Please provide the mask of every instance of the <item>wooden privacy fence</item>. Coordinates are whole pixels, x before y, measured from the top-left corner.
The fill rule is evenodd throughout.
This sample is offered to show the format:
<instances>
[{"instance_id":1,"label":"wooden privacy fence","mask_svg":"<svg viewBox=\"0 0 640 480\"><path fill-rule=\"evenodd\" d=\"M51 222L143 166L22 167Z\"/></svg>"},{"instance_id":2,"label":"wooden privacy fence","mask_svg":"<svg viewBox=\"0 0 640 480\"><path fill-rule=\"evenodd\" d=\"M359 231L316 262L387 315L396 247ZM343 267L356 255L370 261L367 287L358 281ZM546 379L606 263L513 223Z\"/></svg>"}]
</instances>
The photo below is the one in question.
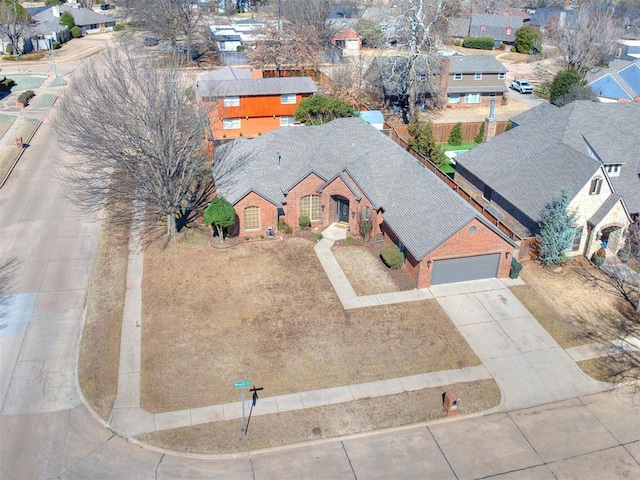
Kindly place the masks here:
<instances>
[{"instance_id":1,"label":"wooden privacy fence","mask_svg":"<svg viewBox=\"0 0 640 480\"><path fill-rule=\"evenodd\" d=\"M462 139L463 142L472 142L480 131L481 128L484 122L470 122L468 123L462 123L461 127ZM454 123L448 123L444 124L432 124L436 141L440 143L444 143L448 142L448 138L451 131L456 124ZM408 125L397 125L396 127L401 138L406 139L410 138L408 131ZM496 127L496 135L504 133L509 122L507 121L498 121Z\"/></svg>"},{"instance_id":2,"label":"wooden privacy fence","mask_svg":"<svg viewBox=\"0 0 640 480\"><path fill-rule=\"evenodd\" d=\"M398 133L398 129L402 127L406 128L406 126L393 126L389 136L409 153L437 176L441 180L446 183L479 212L491 223L509 238L515 241L519 241L522 239L499 219L489 211L487 209L487 204L477 199L450 177L439 169L432 161L413 149Z\"/></svg>"}]
</instances>

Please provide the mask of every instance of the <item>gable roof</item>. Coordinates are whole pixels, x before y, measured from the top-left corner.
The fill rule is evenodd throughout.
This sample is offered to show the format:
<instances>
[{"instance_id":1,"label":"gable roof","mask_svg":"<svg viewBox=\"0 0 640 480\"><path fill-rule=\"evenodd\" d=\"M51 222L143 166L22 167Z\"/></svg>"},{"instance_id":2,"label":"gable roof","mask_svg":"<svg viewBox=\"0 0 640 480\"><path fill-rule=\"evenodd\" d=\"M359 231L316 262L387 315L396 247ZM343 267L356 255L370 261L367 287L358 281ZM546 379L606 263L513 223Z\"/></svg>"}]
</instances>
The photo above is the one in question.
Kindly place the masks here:
<instances>
[{"instance_id":1,"label":"gable roof","mask_svg":"<svg viewBox=\"0 0 640 480\"><path fill-rule=\"evenodd\" d=\"M515 41L516 36L516 32L523 24L523 18L519 16L508 16L492 14L482 14L472 13L471 22L469 32L469 36L484 37L490 37L498 41L504 41L511 42ZM507 34L507 27L511 27L511 33ZM482 26L487 27L483 33Z\"/></svg>"},{"instance_id":2,"label":"gable roof","mask_svg":"<svg viewBox=\"0 0 640 480\"><path fill-rule=\"evenodd\" d=\"M310 77L277 77L275 78L265 78L230 80L216 81L209 78L198 82L198 88L202 97L246 96L269 95L313 93L317 92L317 88Z\"/></svg>"},{"instance_id":3,"label":"gable roof","mask_svg":"<svg viewBox=\"0 0 640 480\"><path fill-rule=\"evenodd\" d=\"M621 99L631 101L640 95L640 59L635 59L630 61L617 59L610 62L608 67L602 67L595 70L588 75L588 84L597 96L609 99L617 100Z\"/></svg>"},{"instance_id":4,"label":"gable roof","mask_svg":"<svg viewBox=\"0 0 640 480\"><path fill-rule=\"evenodd\" d=\"M471 22L471 18L452 18L447 21L447 35L454 37L465 37L469 35L469 30Z\"/></svg>"},{"instance_id":5,"label":"gable roof","mask_svg":"<svg viewBox=\"0 0 640 480\"><path fill-rule=\"evenodd\" d=\"M94 24L115 23L116 19L110 16L95 12L89 9L81 7L74 7L62 5L58 5L60 14L67 12L73 15L75 24L81 27L89 26ZM54 15L52 6L48 8L43 10L32 18L38 22L59 22L59 17Z\"/></svg>"},{"instance_id":6,"label":"gable roof","mask_svg":"<svg viewBox=\"0 0 640 480\"><path fill-rule=\"evenodd\" d=\"M218 192L234 204L250 191L260 191L278 207L286 202L285 191L312 173L327 181L346 172L376 208L383 208L385 221L416 259L420 260L439 245L474 219L479 219L500 236L505 238L496 228L488 224L481 215L450 188L397 144L359 118L343 118L323 125L293 128L280 128L252 140L244 139L233 141L218 148L213 172Z\"/></svg>"},{"instance_id":7,"label":"gable roof","mask_svg":"<svg viewBox=\"0 0 640 480\"><path fill-rule=\"evenodd\" d=\"M553 104L544 102L511 118L510 121L516 126L521 126L538 122L538 121L546 119L544 118L559 108Z\"/></svg>"},{"instance_id":8,"label":"gable roof","mask_svg":"<svg viewBox=\"0 0 640 480\"><path fill-rule=\"evenodd\" d=\"M544 29L549 21L553 19L554 21L565 22L572 19L578 12L574 10L557 8L536 8L530 19L529 24L531 25L540 27Z\"/></svg>"},{"instance_id":9,"label":"gable roof","mask_svg":"<svg viewBox=\"0 0 640 480\"><path fill-rule=\"evenodd\" d=\"M450 59L449 68L449 73L452 74L460 73L464 74L473 73L507 73L508 69L502 64L492 55L479 55L457 56L447 57Z\"/></svg>"},{"instance_id":10,"label":"gable roof","mask_svg":"<svg viewBox=\"0 0 640 480\"><path fill-rule=\"evenodd\" d=\"M544 207L564 189L569 189L575 196L604 164L624 163L619 176L609 179L616 193L621 194L630 212L634 213L640 211L640 179L638 172L640 157L640 144L637 140L637 126L640 122L640 103L596 103L589 101L575 101L563 107L547 110L545 116L525 123L477 147L456 159L458 163L489 186L533 221L538 222Z\"/></svg>"}]
</instances>

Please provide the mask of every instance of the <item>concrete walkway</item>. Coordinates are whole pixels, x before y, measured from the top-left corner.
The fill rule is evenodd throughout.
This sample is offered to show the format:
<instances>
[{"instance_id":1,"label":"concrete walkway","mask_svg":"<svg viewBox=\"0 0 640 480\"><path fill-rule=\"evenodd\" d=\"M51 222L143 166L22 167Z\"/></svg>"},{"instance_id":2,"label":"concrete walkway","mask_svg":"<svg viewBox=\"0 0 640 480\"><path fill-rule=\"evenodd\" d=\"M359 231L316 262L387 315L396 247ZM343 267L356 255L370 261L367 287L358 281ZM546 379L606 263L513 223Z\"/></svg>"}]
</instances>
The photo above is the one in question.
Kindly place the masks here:
<instances>
[{"instance_id":1,"label":"concrete walkway","mask_svg":"<svg viewBox=\"0 0 640 480\"><path fill-rule=\"evenodd\" d=\"M523 284L522 280L500 279L490 279L453 284L432 286L431 288L364 296L357 296L331 251L335 230L331 227L330 234L316 244L315 251L344 308L359 308L435 298L461 334L499 385L502 395L500 409L504 410L529 407L601 391L611 388L610 384L596 381L582 372L569 353L565 352L509 290L508 286Z\"/></svg>"}]
</instances>

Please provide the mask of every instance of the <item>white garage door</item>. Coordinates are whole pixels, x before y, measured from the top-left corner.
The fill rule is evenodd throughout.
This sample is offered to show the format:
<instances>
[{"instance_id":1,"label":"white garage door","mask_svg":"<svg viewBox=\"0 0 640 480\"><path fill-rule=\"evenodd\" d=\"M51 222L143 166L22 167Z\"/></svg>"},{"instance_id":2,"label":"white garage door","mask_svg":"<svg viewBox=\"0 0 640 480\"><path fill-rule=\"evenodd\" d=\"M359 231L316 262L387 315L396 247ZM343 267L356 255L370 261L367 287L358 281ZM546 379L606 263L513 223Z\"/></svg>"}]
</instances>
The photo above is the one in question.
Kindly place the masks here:
<instances>
[{"instance_id":1,"label":"white garage door","mask_svg":"<svg viewBox=\"0 0 640 480\"><path fill-rule=\"evenodd\" d=\"M434 261L431 283L433 285L467 281L489 278L494 278L497 276L500 259L500 254L489 254L484 255L465 257Z\"/></svg>"}]
</instances>

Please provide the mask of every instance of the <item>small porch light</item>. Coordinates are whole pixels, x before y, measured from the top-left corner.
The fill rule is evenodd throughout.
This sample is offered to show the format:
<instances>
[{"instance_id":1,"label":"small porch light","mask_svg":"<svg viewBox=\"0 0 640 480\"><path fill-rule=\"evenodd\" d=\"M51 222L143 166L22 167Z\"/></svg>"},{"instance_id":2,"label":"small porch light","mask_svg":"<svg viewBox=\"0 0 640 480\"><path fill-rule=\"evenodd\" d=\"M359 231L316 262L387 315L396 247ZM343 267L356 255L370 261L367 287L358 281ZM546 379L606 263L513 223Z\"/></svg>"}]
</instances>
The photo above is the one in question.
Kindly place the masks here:
<instances>
[{"instance_id":1,"label":"small porch light","mask_svg":"<svg viewBox=\"0 0 640 480\"><path fill-rule=\"evenodd\" d=\"M427 268L430 269L432 262L433 261L429 260L427 262Z\"/></svg>"}]
</instances>

